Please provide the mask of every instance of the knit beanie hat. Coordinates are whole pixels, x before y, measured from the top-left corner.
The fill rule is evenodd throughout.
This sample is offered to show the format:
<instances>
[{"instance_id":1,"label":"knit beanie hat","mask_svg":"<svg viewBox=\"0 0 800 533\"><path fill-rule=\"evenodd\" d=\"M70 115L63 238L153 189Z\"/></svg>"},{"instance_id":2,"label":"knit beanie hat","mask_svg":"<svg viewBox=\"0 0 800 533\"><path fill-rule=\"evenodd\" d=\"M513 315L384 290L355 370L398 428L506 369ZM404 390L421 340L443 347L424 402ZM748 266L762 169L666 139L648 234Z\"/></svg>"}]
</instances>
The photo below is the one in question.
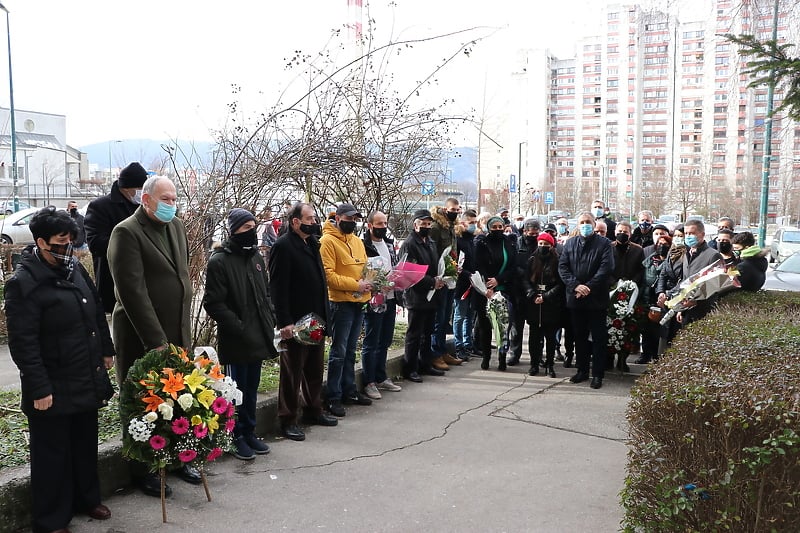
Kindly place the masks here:
<instances>
[{"instance_id":1,"label":"knit beanie hat","mask_svg":"<svg viewBox=\"0 0 800 533\"><path fill-rule=\"evenodd\" d=\"M121 170L118 179L118 186L121 188L141 188L146 180L148 176L147 172L141 164L137 162L133 162Z\"/></svg>"},{"instance_id":2,"label":"knit beanie hat","mask_svg":"<svg viewBox=\"0 0 800 533\"><path fill-rule=\"evenodd\" d=\"M547 242L551 246L555 246L555 242L552 236L548 233L544 232L545 233L540 233L537 237L537 242L539 241L543 241Z\"/></svg>"},{"instance_id":3,"label":"knit beanie hat","mask_svg":"<svg viewBox=\"0 0 800 533\"><path fill-rule=\"evenodd\" d=\"M235 234L238 229L247 222L250 221L257 222L256 218L250 211L240 208L233 208L229 213L227 221L230 235Z\"/></svg>"}]
</instances>

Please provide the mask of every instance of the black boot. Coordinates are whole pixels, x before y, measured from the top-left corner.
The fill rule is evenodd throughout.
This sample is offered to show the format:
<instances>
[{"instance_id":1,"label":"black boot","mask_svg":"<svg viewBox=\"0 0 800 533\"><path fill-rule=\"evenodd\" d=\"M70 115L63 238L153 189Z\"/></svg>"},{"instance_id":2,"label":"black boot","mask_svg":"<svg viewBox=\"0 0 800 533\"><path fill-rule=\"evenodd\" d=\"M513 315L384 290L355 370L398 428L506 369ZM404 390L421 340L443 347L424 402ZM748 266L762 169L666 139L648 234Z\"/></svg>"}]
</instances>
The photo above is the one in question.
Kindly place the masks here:
<instances>
[{"instance_id":1,"label":"black boot","mask_svg":"<svg viewBox=\"0 0 800 533\"><path fill-rule=\"evenodd\" d=\"M500 351L498 358L499 359L498 370L501 371L505 371L507 368L506 357L506 353L502 351Z\"/></svg>"},{"instance_id":2,"label":"black boot","mask_svg":"<svg viewBox=\"0 0 800 533\"><path fill-rule=\"evenodd\" d=\"M548 353L546 357L545 365L544 366L545 370L545 374L552 378L556 377L553 367L554 361L554 353Z\"/></svg>"},{"instance_id":3,"label":"black boot","mask_svg":"<svg viewBox=\"0 0 800 533\"><path fill-rule=\"evenodd\" d=\"M507 362L507 366L515 366L519 363L520 357L521 356L513 355L512 356Z\"/></svg>"},{"instance_id":4,"label":"black boot","mask_svg":"<svg viewBox=\"0 0 800 533\"><path fill-rule=\"evenodd\" d=\"M565 359L564 364L564 368L570 368L574 365L572 365L573 361L574 353L567 353Z\"/></svg>"},{"instance_id":5,"label":"black boot","mask_svg":"<svg viewBox=\"0 0 800 533\"><path fill-rule=\"evenodd\" d=\"M529 376L535 376L539 374L539 365L537 364L535 365L531 365L531 366L528 373Z\"/></svg>"},{"instance_id":6,"label":"black boot","mask_svg":"<svg viewBox=\"0 0 800 533\"><path fill-rule=\"evenodd\" d=\"M491 353L490 352L488 353L484 353L483 357L482 355L481 369L486 370L488 370L491 357Z\"/></svg>"}]
</instances>

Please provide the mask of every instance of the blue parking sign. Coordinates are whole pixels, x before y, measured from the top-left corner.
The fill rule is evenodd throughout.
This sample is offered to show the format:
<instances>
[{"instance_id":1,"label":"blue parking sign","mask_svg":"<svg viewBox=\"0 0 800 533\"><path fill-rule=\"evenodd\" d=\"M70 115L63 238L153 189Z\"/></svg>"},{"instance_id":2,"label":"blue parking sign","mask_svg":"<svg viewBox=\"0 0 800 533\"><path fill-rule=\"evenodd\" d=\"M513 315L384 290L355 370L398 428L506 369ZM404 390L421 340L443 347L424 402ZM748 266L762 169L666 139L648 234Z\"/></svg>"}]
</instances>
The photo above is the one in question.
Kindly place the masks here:
<instances>
[{"instance_id":1,"label":"blue parking sign","mask_svg":"<svg viewBox=\"0 0 800 533\"><path fill-rule=\"evenodd\" d=\"M550 191L551 192L545 192L544 195L544 202L546 205L550 205L554 204L554 192Z\"/></svg>"},{"instance_id":2,"label":"blue parking sign","mask_svg":"<svg viewBox=\"0 0 800 533\"><path fill-rule=\"evenodd\" d=\"M424 181L421 185L421 194L424 195L433 195L435 190L433 181Z\"/></svg>"},{"instance_id":3,"label":"blue parking sign","mask_svg":"<svg viewBox=\"0 0 800 533\"><path fill-rule=\"evenodd\" d=\"M517 188L516 177L513 173L510 176L509 193L513 193L517 192Z\"/></svg>"}]
</instances>

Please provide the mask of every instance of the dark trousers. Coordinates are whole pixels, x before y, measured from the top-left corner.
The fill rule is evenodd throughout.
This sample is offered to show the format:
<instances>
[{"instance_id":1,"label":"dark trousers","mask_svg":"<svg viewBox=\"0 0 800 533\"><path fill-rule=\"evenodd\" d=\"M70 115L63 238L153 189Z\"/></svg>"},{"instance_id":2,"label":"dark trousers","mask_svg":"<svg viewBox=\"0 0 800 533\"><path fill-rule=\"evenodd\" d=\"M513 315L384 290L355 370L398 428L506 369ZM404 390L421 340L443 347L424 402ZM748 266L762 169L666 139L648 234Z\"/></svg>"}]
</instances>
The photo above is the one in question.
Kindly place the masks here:
<instances>
[{"instance_id":1,"label":"dark trousers","mask_svg":"<svg viewBox=\"0 0 800 533\"><path fill-rule=\"evenodd\" d=\"M421 368L426 368L430 365L433 358L430 341L433 330L436 313L436 309L408 309L408 325L405 337L404 366L404 373L408 374L413 372L417 372Z\"/></svg>"},{"instance_id":2,"label":"dark trousers","mask_svg":"<svg viewBox=\"0 0 800 533\"><path fill-rule=\"evenodd\" d=\"M30 435L30 460L32 503L32 529L34 533L50 532L67 527L75 512L86 512L101 503L97 463L97 437L98 433L97 410L67 415L43 416L28 416Z\"/></svg>"},{"instance_id":3,"label":"dark trousers","mask_svg":"<svg viewBox=\"0 0 800 533\"><path fill-rule=\"evenodd\" d=\"M509 346L508 351L514 359L519 360L522 354L524 330L527 310L525 307L527 303L521 295L514 300L514 304L515 311L513 315L513 320L510 320L509 339ZM532 361L534 358L534 352L530 350L529 354ZM535 353L538 355L540 351Z\"/></svg>"},{"instance_id":4,"label":"dark trousers","mask_svg":"<svg viewBox=\"0 0 800 533\"><path fill-rule=\"evenodd\" d=\"M256 427L256 410L258 386L260 382L262 362L258 362L226 365L226 375L229 375L237 383L237 387L243 394L242 404L236 407L237 418L234 430L234 436L239 437L253 434Z\"/></svg>"},{"instance_id":5,"label":"dark trousers","mask_svg":"<svg viewBox=\"0 0 800 533\"><path fill-rule=\"evenodd\" d=\"M604 378L606 360L608 335L605 310L583 309L570 309L572 320L575 342L575 350L578 372L588 373L591 361L592 377ZM592 342L588 341L591 332Z\"/></svg>"},{"instance_id":6,"label":"dark trousers","mask_svg":"<svg viewBox=\"0 0 800 533\"><path fill-rule=\"evenodd\" d=\"M322 410L323 361L324 345L303 345L293 340L285 341L287 350L280 353L280 375L278 405L278 417L282 426L296 423L298 408L303 407L307 416L318 416Z\"/></svg>"},{"instance_id":7,"label":"dark trousers","mask_svg":"<svg viewBox=\"0 0 800 533\"><path fill-rule=\"evenodd\" d=\"M362 343L362 380L364 385L371 383L381 383L387 379L386 370L386 364L388 349L391 345L393 339L396 313L396 303L394 299L386 300L386 309L383 313L366 312L364 318L364 337Z\"/></svg>"},{"instance_id":8,"label":"dark trousers","mask_svg":"<svg viewBox=\"0 0 800 533\"><path fill-rule=\"evenodd\" d=\"M540 324L536 321L529 323L529 333L528 346L532 368L539 366L543 346L546 346L546 352L545 367L553 366L557 343L556 336L559 326L546 324Z\"/></svg>"},{"instance_id":9,"label":"dark trousers","mask_svg":"<svg viewBox=\"0 0 800 533\"><path fill-rule=\"evenodd\" d=\"M446 335L449 329L451 320L453 315L453 302L455 293L455 289L443 289L443 300L440 300L439 304L436 309L434 328L431 337L431 350L434 358L442 356L447 352L446 345Z\"/></svg>"}]
</instances>

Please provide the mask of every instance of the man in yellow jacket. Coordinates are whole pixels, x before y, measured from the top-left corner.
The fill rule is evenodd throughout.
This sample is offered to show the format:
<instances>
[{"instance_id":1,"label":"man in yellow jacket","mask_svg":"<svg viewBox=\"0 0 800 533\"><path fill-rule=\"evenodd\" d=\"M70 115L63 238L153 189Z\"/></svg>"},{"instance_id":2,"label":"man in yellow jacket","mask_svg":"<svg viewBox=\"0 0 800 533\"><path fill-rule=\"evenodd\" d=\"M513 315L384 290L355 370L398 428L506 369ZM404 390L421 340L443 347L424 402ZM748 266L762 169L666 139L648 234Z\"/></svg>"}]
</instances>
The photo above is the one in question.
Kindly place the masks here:
<instances>
[{"instance_id":1,"label":"man in yellow jacket","mask_svg":"<svg viewBox=\"0 0 800 533\"><path fill-rule=\"evenodd\" d=\"M332 338L332 344L329 352L326 394L326 408L333 416L342 417L347 413L342 404L371 405L371 400L356 390L354 366L357 342L361 331L364 314L364 304L371 299L371 284L362 277L367 258L363 242L355 235L356 223L363 217L352 204L342 204L336 209L335 219L324 224L322 237L320 241L320 252L327 280L330 309L328 331Z\"/></svg>"}]
</instances>

